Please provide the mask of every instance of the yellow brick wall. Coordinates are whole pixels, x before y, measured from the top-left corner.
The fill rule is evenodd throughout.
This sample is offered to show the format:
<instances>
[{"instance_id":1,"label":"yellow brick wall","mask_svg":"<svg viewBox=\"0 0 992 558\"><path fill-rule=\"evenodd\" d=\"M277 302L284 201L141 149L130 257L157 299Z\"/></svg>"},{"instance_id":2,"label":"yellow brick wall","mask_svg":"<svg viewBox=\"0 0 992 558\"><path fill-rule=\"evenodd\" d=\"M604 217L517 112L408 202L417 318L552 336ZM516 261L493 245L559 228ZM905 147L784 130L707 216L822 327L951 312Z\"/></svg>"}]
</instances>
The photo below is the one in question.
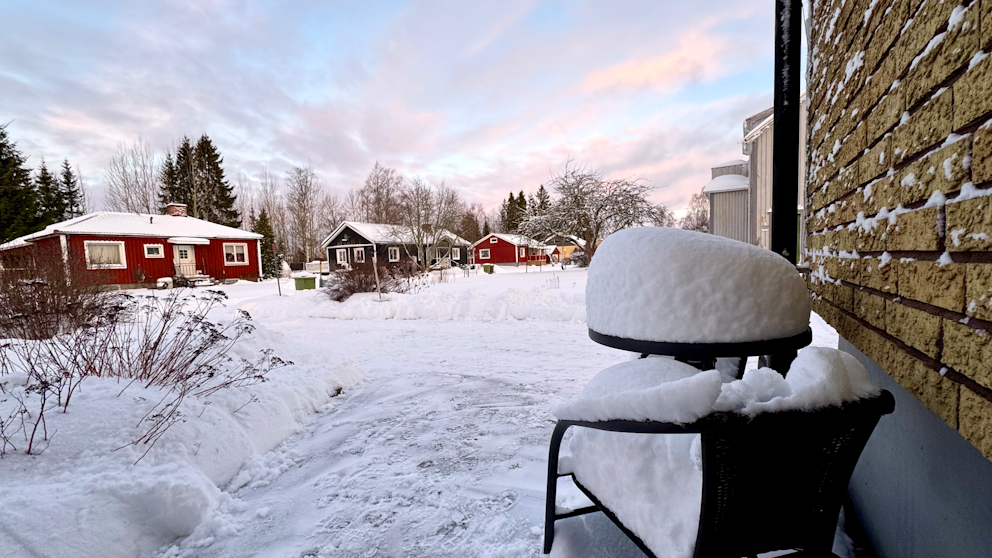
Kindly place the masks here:
<instances>
[{"instance_id":1,"label":"yellow brick wall","mask_svg":"<svg viewBox=\"0 0 992 558\"><path fill-rule=\"evenodd\" d=\"M813 3L808 83L807 252L815 310L851 342L985 455L992 460L992 56L982 57L992 51L992 0L821 0Z\"/></svg>"}]
</instances>

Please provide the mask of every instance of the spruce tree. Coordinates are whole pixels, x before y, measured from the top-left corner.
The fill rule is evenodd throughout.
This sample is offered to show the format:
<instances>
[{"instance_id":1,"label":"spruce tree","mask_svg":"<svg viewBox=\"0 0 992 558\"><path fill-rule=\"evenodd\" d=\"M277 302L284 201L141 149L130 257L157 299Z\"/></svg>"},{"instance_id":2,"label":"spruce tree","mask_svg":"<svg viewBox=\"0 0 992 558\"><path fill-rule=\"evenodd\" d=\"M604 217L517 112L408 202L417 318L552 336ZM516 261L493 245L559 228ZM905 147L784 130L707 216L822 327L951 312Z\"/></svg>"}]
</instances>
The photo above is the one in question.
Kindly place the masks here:
<instances>
[{"instance_id":1,"label":"spruce tree","mask_svg":"<svg viewBox=\"0 0 992 558\"><path fill-rule=\"evenodd\" d=\"M33 188L29 169L25 165L26 159L17 148L15 143L9 139L5 124L0 129L0 243L6 242L18 237L41 229L38 213L39 207L37 192Z\"/></svg>"},{"instance_id":2,"label":"spruce tree","mask_svg":"<svg viewBox=\"0 0 992 558\"><path fill-rule=\"evenodd\" d=\"M205 133L196 144L196 163L198 193L197 202L196 217L212 222L232 227L239 227L241 223L241 218L235 206L236 200L232 185L226 180L222 166L223 159L210 138Z\"/></svg>"},{"instance_id":3,"label":"spruce tree","mask_svg":"<svg viewBox=\"0 0 992 558\"><path fill-rule=\"evenodd\" d=\"M59 187L62 199L63 213L60 220L64 220L82 216L85 211L85 195L83 191L81 182L73 170L67 158L63 162L59 180Z\"/></svg>"},{"instance_id":4,"label":"spruce tree","mask_svg":"<svg viewBox=\"0 0 992 558\"><path fill-rule=\"evenodd\" d=\"M492 233L490 226L488 222L488 220L487 219L484 223L482 231L482 236L483 238L487 236Z\"/></svg>"},{"instance_id":5,"label":"spruce tree","mask_svg":"<svg viewBox=\"0 0 992 558\"><path fill-rule=\"evenodd\" d=\"M515 232L519 223L519 206L513 193L511 192L508 197L505 207L505 226L506 232L511 233Z\"/></svg>"},{"instance_id":6,"label":"spruce tree","mask_svg":"<svg viewBox=\"0 0 992 558\"><path fill-rule=\"evenodd\" d=\"M167 152L166 157L159 172L160 187L159 196L160 210L164 212L168 203L183 203L178 201L179 189L179 171L171 152Z\"/></svg>"},{"instance_id":7,"label":"spruce tree","mask_svg":"<svg viewBox=\"0 0 992 558\"><path fill-rule=\"evenodd\" d=\"M536 195L536 202L537 206L535 214L540 215L546 215L551 206L550 196L543 185L540 185Z\"/></svg>"},{"instance_id":8,"label":"spruce tree","mask_svg":"<svg viewBox=\"0 0 992 558\"><path fill-rule=\"evenodd\" d=\"M517 201L519 211L518 213L521 221L527 215L527 211L528 205L527 200L523 191L521 190L518 196Z\"/></svg>"},{"instance_id":9,"label":"spruce tree","mask_svg":"<svg viewBox=\"0 0 992 558\"><path fill-rule=\"evenodd\" d=\"M261 252L262 266L262 273L264 277L274 277L280 273L280 263L274 247L275 244L274 231L267 212L263 207L254 223L253 232L260 234L264 237L259 240Z\"/></svg>"},{"instance_id":10,"label":"spruce tree","mask_svg":"<svg viewBox=\"0 0 992 558\"><path fill-rule=\"evenodd\" d=\"M42 227L61 221L64 213L63 201L58 180L48 169L43 157L35 181L38 203L38 218Z\"/></svg>"}]
</instances>

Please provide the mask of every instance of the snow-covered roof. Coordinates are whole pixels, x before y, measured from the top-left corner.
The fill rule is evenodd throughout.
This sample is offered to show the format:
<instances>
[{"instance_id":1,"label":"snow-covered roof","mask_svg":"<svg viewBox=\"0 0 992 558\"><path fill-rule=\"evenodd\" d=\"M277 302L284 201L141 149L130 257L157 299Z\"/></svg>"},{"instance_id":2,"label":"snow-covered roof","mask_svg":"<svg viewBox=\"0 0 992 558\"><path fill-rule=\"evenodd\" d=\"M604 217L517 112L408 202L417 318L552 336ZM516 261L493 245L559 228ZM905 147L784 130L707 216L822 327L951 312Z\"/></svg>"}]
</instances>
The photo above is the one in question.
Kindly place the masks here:
<instances>
[{"instance_id":1,"label":"snow-covered roof","mask_svg":"<svg viewBox=\"0 0 992 558\"><path fill-rule=\"evenodd\" d=\"M472 245L473 247L494 236L516 246L523 246L528 247L543 248L544 244L524 235L504 233L491 233Z\"/></svg>"},{"instance_id":2,"label":"snow-covered roof","mask_svg":"<svg viewBox=\"0 0 992 558\"><path fill-rule=\"evenodd\" d=\"M748 161L739 159L729 161L719 164L715 165L711 168L719 168L733 166L744 165L748 163Z\"/></svg>"},{"instance_id":3,"label":"snow-covered roof","mask_svg":"<svg viewBox=\"0 0 992 558\"><path fill-rule=\"evenodd\" d=\"M111 212L97 212L50 225L42 230L13 240L0 246L0 250L16 248L45 237L64 234L68 235L79 234L111 236L214 238L233 239L261 239L262 235L194 218L156 214L123 213Z\"/></svg>"},{"instance_id":4,"label":"snow-covered roof","mask_svg":"<svg viewBox=\"0 0 992 558\"><path fill-rule=\"evenodd\" d=\"M713 179L703 188L703 192L707 194L732 191L745 190L749 188L748 178L742 175L731 174L719 176Z\"/></svg>"},{"instance_id":5,"label":"snow-covered roof","mask_svg":"<svg viewBox=\"0 0 992 558\"><path fill-rule=\"evenodd\" d=\"M570 240L578 247L585 248L586 242L574 235L563 235L555 234L550 236L544 240L545 243L549 243L553 240L558 237Z\"/></svg>"},{"instance_id":6,"label":"snow-covered roof","mask_svg":"<svg viewBox=\"0 0 992 558\"><path fill-rule=\"evenodd\" d=\"M744 142L747 143L752 141L773 123L774 119L774 111L764 119L747 133L744 138ZM805 105L806 99L806 93L805 91L800 94L800 103Z\"/></svg>"},{"instance_id":7,"label":"snow-covered roof","mask_svg":"<svg viewBox=\"0 0 992 558\"><path fill-rule=\"evenodd\" d=\"M401 244L416 244L416 240L409 227L401 225L382 224L345 221L323 240L321 246L325 247L345 228L351 229L370 242L380 244L396 243ZM470 245L470 242L447 230L442 230L442 236L450 240L453 244Z\"/></svg>"}]
</instances>

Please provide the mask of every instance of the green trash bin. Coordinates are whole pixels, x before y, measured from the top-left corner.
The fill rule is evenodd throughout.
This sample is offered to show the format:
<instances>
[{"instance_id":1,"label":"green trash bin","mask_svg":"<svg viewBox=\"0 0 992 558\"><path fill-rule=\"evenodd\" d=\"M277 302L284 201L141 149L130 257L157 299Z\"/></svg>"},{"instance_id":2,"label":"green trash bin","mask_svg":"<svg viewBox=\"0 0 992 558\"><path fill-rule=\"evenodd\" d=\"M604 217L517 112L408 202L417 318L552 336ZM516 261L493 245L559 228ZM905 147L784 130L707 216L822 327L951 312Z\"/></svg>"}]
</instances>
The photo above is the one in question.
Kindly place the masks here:
<instances>
[{"instance_id":1,"label":"green trash bin","mask_svg":"<svg viewBox=\"0 0 992 558\"><path fill-rule=\"evenodd\" d=\"M488 274L492 274L493 272L493 265L491 264L483 264L483 271Z\"/></svg>"},{"instance_id":2,"label":"green trash bin","mask_svg":"<svg viewBox=\"0 0 992 558\"><path fill-rule=\"evenodd\" d=\"M296 291L297 290L312 290L316 288L316 277L294 277Z\"/></svg>"}]
</instances>

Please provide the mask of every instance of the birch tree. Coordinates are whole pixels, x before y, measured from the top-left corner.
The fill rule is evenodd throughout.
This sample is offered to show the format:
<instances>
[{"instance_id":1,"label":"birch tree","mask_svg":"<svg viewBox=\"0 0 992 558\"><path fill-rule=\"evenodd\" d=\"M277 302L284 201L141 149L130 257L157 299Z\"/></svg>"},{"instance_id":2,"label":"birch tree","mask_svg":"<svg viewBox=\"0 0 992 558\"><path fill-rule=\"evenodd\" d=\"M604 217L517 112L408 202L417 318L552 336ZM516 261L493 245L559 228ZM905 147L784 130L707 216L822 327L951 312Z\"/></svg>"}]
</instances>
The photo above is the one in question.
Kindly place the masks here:
<instances>
[{"instance_id":1,"label":"birch tree","mask_svg":"<svg viewBox=\"0 0 992 558\"><path fill-rule=\"evenodd\" d=\"M432 256L440 257L442 252L450 249L452 240L449 231L457 228L463 212L463 205L457 193L443 182L434 184L416 176L402 187L401 192L402 229L416 247L418 260L425 268L429 267Z\"/></svg>"},{"instance_id":2,"label":"birch tree","mask_svg":"<svg viewBox=\"0 0 992 558\"><path fill-rule=\"evenodd\" d=\"M118 144L118 149L106 167L107 187L104 206L107 210L132 213L157 213L159 183L158 169L154 154L150 146L143 138L139 137L130 147L123 143Z\"/></svg>"}]
</instances>

